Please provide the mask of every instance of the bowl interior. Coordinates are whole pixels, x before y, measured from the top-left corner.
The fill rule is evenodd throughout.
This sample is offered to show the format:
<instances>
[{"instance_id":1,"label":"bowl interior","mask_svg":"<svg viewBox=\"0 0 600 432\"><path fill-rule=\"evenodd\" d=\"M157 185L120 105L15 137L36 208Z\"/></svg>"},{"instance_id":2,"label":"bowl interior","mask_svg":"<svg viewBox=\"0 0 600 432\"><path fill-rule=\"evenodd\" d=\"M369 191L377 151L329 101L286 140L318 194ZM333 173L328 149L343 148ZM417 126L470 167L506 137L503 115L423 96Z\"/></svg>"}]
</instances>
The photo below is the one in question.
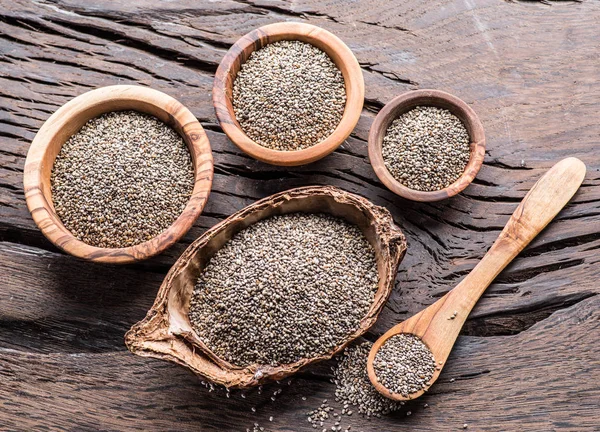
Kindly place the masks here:
<instances>
[{"instance_id":1,"label":"bowl interior","mask_svg":"<svg viewBox=\"0 0 600 432\"><path fill-rule=\"evenodd\" d=\"M339 217L359 227L375 251L379 278L378 289L374 298L381 297L387 298L389 288L387 282L391 272L385 253L387 246L375 228L372 218L354 206L349 204L338 202L330 196L316 196L302 197L281 201L275 206L268 206L255 210L241 218L236 218L229 224L221 223L215 233L205 245L194 251L180 272L173 278L168 296L168 309L173 331L185 336L193 343L208 351L194 331L188 316L192 293L199 275L214 254L230 239L238 232L255 223L271 216L298 212L309 213L325 213ZM231 368L237 368L227 363L208 352L211 357L215 362L225 364ZM373 302L369 314L378 307L377 302Z\"/></svg>"},{"instance_id":2,"label":"bowl interior","mask_svg":"<svg viewBox=\"0 0 600 432\"><path fill-rule=\"evenodd\" d=\"M378 116L369 137L370 153L377 174L384 184L393 191L402 196L419 201L434 201L452 196L463 190L474 178L482 164L485 148L485 140L483 128L474 111L461 100L449 94L439 91L420 90L402 95L392 101L382 110ZM394 178L383 162L382 149L383 140L388 128L394 120L403 114L418 106L429 106L446 109L461 120L469 135L470 141L470 157L463 173L456 181L445 188L437 191L418 191L407 187Z\"/></svg>"},{"instance_id":3,"label":"bowl interior","mask_svg":"<svg viewBox=\"0 0 600 432\"><path fill-rule=\"evenodd\" d=\"M246 135L236 118L233 106L233 85L238 73L243 65L248 59L252 52L256 51L269 44L284 40L296 40L308 43L315 46L326 53L331 59L342 73L345 85L347 98L344 113L344 117L348 114L350 85L351 79L351 75L348 65L340 54L340 52L327 43L321 38L317 38L309 34L299 33L281 33L271 35L266 39L258 38L255 43L246 43L238 54L237 61L233 62L227 76L226 87L226 91L227 109L236 126Z\"/></svg>"}]
</instances>

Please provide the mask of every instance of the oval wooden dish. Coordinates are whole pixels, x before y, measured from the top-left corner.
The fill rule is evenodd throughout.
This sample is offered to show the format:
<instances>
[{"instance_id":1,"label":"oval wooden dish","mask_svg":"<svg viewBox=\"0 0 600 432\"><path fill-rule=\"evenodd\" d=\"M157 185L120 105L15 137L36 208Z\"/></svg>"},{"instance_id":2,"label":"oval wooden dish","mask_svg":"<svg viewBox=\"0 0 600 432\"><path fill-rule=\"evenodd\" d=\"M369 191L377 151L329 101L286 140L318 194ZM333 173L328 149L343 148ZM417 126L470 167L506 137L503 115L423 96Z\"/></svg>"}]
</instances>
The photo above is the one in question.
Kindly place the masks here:
<instances>
[{"instance_id":1,"label":"oval wooden dish","mask_svg":"<svg viewBox=\"0 0 600 432\"><path fill-rule=\"evenodd\" d=\"M441 200L454 196L466 188L473 180L482 166L485 154L485 136L483 127L476 114L464 101L448 93L437 90L418 90L405 93L391 100L377 115L370 129L368 144L369 158L375 172L382 183L389 189L398 195L414 201L429 202ZM443 189L435 191L418 191L407 187L395 179L385 166L382 154L382 142L388 128L394 119L418 106L432 106L446 109L459 118L467 129L470 137L470 158L464 172L454 183Z\"/></svg>"},{"instance_id":2,"label":"oval wooden dish","mask_svg":"<svg viewBox=\"0 0 600 432\"><path fill-rule=\"evenodd\" d=\"M216 73L213 88L213 103L219 123L226 134L239 148L254 158L273 165L292 166L310 163L322 158L335 150L348 137L358 121L362 110L364 98L364 82L360 65L350 49L337 37L326 30L309 24L293 22L281 22L261 27L245 35L232 46L221 62ZM268 44L283 40L297 40L312 44L326 53L341 71L344 79L347 99L343 116L337 127L329 137L313 146L305 149L294 151L279 151L263 147L248 137L243 131L235 116L232 100L232 90L234 81L241 66L249 57L252 52Z\"/></svg>"},{"instance_id":3,"label":"oval wooden dish","mask_svg":"<svg viewBox=\"0 0 600 432\"><path fill-rule=\"evenodd\" d=\"M87 260L109 263L127 263L145 259L160 253L178 241L190 228L203 209L211 189L213 173L213 160L209 141L201 125L190 111L175 99L159 91L144 87L125 85L117 85L100 88L80 95L59 108L44 124L36 135L28 152L24 172L24 187L27 205L35 222L45 236L58 247L68 253ZM52 200L50 178L54 162L63 144L89 120L104 113L123 110L133 110L153 115L177 131L184 139L190 151L194 167L195 183L191 197L184 210L172 225L153 239L131 247L121 248L100 248L89 245L75 238L63 225L55 212Z\"/></svg>"},{"instance_id":4,"label":"oval wooden dish","mask_svg":"<svg viewBox=\"0 0 600 432\"><path fill-rule=\"evenodd\" d=\"M261 200L232 215L206 232L187 249L170 270L160 288L155 302L145 319L134 325L125 337L126 346L135 354L169 360L187 367L197 374L219 384L229 387L248 387L258 385L267 381L281 379L312 363L330 358L344 348L347 344L367 331L375 322L393 287L398 266L406 250L405 238L386 209L374 205L367 200L334 187L313 187L295 188ZM316 358L307 358L291 364L286 364L275 367L257 364L245 367L237 367L219 358L207 348L193 329L188 316L191 296L198 277L214 253L239 231L248 226L267 217L294 212L326 213L343 218L359 227L375 249L379 276L379 285L373 302L367 314L361 321L360 328L334 349Z\"/></svg>"}]
</instances>

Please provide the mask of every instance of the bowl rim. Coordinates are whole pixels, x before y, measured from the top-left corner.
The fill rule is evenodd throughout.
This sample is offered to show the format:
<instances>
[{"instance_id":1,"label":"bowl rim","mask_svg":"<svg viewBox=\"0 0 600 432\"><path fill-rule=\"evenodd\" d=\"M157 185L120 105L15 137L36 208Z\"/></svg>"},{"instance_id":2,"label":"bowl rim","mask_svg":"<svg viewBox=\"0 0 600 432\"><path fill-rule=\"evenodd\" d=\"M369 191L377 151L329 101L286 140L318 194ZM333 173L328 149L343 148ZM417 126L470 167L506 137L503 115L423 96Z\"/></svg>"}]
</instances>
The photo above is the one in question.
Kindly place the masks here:
<instances>
[{"instance_id":1,"label":"bowl rim","mask_svg":"<svg viewBox=\"0 0 600 432\"><path fill-rule=\"evenodd\" d=\"M60 249L74 256L88 260L98 262L123 264L144 260L162 252L179 240L190 228L205 206L211 188L213 176L213 160L209 140L201 125L192 113L173 97L154 89L132 85L115 85L95 89L82 94L68 101L49 117L39 130L33 140L26 157L23 180L27 206L34 221L47 239ZM183 211L169 227L153 238L137 245L121 248L103 248L90 245L78 239L64 226L55 212L51 196L50 175L57 154L66 140L90 119L107 112L129 110L150 113L143 110L141 106L150 108L165 118L160 119L177 131L187 144L194 168L194 187L190 198ZM56 142L61 142L56 151L51 148L57 146ZM73 124L80 123L73 131Z\"/></svg>"},{"instance_id":2,"label":"bowl rim","mask_svg":"<svg viewBox=\"0 0 600 432\"><path fill-rule=\"evenodd\" d=\"M461 99L444 91L431 89L409 91L394 98L381 109L370 128L368 140L368 153L371 164L380 181L391 191L404 198L421 202L430 202L442 200L456 195L465 189L474 179L482 166L485 154L485 135L483 126L474 110ZM448 109L461 120L469 132L470 142L470 157L463 173L457 180L445 188L435 191L418 191L407 187L394 178L385 166L381 150L383 138L391 122L401 114L417 106L434 106Z\"/></svg>"},{"instance_id":3,"label":"bowl rim","mask_svg":"<svg viewBox=\"0 0 600 432\"><path fill-rule=\"evenodd\" d=\"M280 22L263 26L244 35L231 47L222 60L217 70L213 86L213 103L219 124L230 140L251 157L270 164L284 166L294 166L310 163L322 158L334 151L350 134L360 118L364 101L364 81L360 64L348 46L339 38L327 30L307 23L291 22ZM326 52L343 73L346 92L346 103L342 119L332 134L322 141L306 149L291 151L274 150L261 146L246 135L241 128L235 117L231 100L231 89L234 79L231 75L233 71L246 61L250 53L268 44L281 40L300 40L314 45ZM338 57L340 65L333 57Z\"/></svg>"}]
</instances>

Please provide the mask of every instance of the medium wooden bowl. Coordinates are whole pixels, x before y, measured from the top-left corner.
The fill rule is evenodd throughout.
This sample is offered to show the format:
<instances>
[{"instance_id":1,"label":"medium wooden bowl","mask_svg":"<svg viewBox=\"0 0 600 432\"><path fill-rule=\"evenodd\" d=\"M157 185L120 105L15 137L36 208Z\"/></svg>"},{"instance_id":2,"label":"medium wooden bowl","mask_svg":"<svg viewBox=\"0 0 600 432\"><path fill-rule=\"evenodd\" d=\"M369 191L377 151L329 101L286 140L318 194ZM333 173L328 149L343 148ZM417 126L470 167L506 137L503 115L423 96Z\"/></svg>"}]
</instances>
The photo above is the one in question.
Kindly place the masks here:
<instances>
[{"instance_id":1,"label":"medium wooden bowl","mask_svg":"<svg viewBox=\"0 0 600 432\"><path fill-rule=\"evenodd\" d=\"M293 22L283 22L263 26L245 35L232 46L219 65L213 85L213 102L218 120L226 135L242 150L254 158L273 165L294 166L310 163L322 158L332 152L348 137L358 121L362 110L364 98L364 82L360 65L351 51L338 37L323 29L309 24ZM323 141L311 147L295 151L281 151L269 149L260 145L248 137L243 131L235 116L232 101L233 84L242 64L248 59L251 53L270 43L282 40L297 40L312 44L329 55L343 75L347 98L344 113L340 122L332 134Z\"/></svg>"},{"instance_id":2,"label":"medium wooden bowl","mask_svg":"<svg viewBox=\"0 0 600 432\"><path fill-rule=\"evenodd\" d=\"M369 159L378 177L390 190L403 197L414 201L429 202L445 199L457 194L466 188L473 180L482 166L485 154L485 136L483 127L476 114L464 101L448 93L437 90L418 90L405 93L395 98L385 105L376 117L370 129L368 144ZM388 128L397 117L418 106L432 106L446 109L459 118L465 126L470 136L470 158L464 172L454 183L443 189L435 191L418 191L407 187L395 179L385 166L382 154L382 142Z\"/></svg>"},{"instance_id":3,"label":"medium wooden bowl","mask_svg":"<svg viewBox=\"0 0 600 432\"><path fill-rule=\"evenodd\" d=\"M398 266L405 253L406 243L404 236L386 209L376 206L365 199L334 187L321 187L315 186L294 189L279 193L261 200L232 215L206 232L187 249L170 270L160 288L156 300L145 319L134 325L125 336L125 342L131 352L143 356L169 360L187 367L197 374L228 387L250 387L272 380L279 380L296 372L303 367L315 362L331 358L353 340L363 334L374 324L394 285ZM358 226L375 249L379 278L379 285L372 305L360 324L360 328L331 351L315 358L306 358L294 363L275 367L257 364L245 367L237 367L220 358L209 350L194 331L188 317L191 296L199 275L210 259L227 241L244 228L267 217L294 212L326 213L342 218Z\"/></svg>"},{"instance_id":4,"label":"medium wooden bowl","mask_svg":"<svg viewBox=\"0 0 600 432\"><path fill-rule=\"evenodd\" d=\"M27 205L35 222L45 236L55 245L69 254L91 261L110 263L128 263L145 259L160 253L178 241L189 229L204 207L211 188L213 172L213 160L209 141L201 125L190 111L175 99L161 92L149 88L126 85L117 85L100 88L80 95L59 108L44 124L36 135L28 152L24 170L24 187ZM107 112L123 110L133 110L153 115L177 131L184 139L191 153L195 175L195 183L191 197L183 212L170 227L149 241L131 247L121 248L100 248L89 245L75 238L63 225L55 212L52 200L50 178L55 159L64 143L90 119Z\"/></svg>"}]
</instances>

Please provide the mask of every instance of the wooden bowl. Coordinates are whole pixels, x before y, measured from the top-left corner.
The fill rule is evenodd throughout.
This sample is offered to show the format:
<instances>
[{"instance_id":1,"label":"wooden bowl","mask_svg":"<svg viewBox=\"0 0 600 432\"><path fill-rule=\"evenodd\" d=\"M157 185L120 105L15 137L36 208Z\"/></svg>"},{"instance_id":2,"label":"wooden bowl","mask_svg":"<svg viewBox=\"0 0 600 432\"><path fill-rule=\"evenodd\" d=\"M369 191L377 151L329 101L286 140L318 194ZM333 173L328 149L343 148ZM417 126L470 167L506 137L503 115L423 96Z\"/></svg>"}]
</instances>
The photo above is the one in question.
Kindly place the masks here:
<instances>
[{"instance_id":1,"label":"wooden bowl","mask_svg":"<svg viewBox=\"0 0 600 432\"><path fill-rule=\"evenodd\" d=\"M36 135L28 152L24 170L24 186L27 205L35 222L45 236L55 245L69 254L91 261L110 263L128 263L145 259L160 253L178 241L189 229L204 207L211 188L213 172L213 160L209 141L201 125L190 111L175 99L161 92L149 88L126 85L116 85L93 90L78 96L61 107L46 121ZM50 178L54 162L63 144L89 120L104 113L123 110L134 110L153 115L177 131L184 139L190 151L194 167L195 183L191 197L183 212L172 225L153 239L131 247L121 248L101 248L89 245L75 238L64 226L55 212L52 200Z\"/></svg>"},{"instance_id":2,"label":"wooden bowl","mask_svg":"<svg viewBox=\"0 0 600 432\"><path fill-rule=\"evenodd\" d=\"M347 344L364 333L374 324L394 285L397 269L406 249L405 238L386 209L374 205L365 199L334 187L321 187L315 186L289 190L261 200L232 215L206 232L187 249L170 270L160 288L154 304L145 319L134 325L125 336L126 346L135 354L169 360L187 367L197 374L228 387L250 387L272 380L279 380L296 372L302 367L331 357L342 350ZM332 350L318 357L303 359L297 362L275 367L257 364L245 367L237 367L220 358L210 351L195 333L188 317L191 296L199 275L210 259L227 241L244 228L267 217L294 212L326 213L342 218L358 226L375 249L379 278L379 286L367 315L361 320L360 328Z\"/></svg>"},{"instance_id":3,"label":"wooden bowl","mask_svg":"<svg viewBox=\"0 0 600 432\"><path fill-rule=\"evenodd\" d=\"M360 65L351 51L338 37L323 29L309 24L293 22L283 22L263 26L245 35L232 46L219 65L213 87L213 101L218 121L226 134L239 148L254 158L273 165L294 166L310 163L322 158L332 152L348 137L358 121L362 110L364 98L364 82ZM343 74L347 98L344 113L338 126L329 137L313 146L305 149L294 151L278 151L261 146L246 135L236 119L232 102L232 90L234 81L241 66L249 57L251 53L270 43L283 40L299 40L313 45L327 53Z\"/></svg>"},{"instance_id":4,"label":"wooden bowl","mask_svg":"<svg viewBox=\"0 0 600 432\"><path fill-rule=\"evenodd\" d=\"M437 90L418 90L405 93L395 98L385 105L376 117L370 129L368 144L369 158L377 176L390 190L403 197L414 201L429 202L445 199L457 194L466 188L476 176L482 165L485 154L485 140L484 129L475 112L462 100L448 93ZM464 172L454 183L443 189L435 191L418 191L407 187L395 179L385 166L382 154L382 142L388 128L393 121L401 115L418 106L432 106L446 109L459 118L465 126L470 136L470 158Z\"/></svg>"}]
</instances>

